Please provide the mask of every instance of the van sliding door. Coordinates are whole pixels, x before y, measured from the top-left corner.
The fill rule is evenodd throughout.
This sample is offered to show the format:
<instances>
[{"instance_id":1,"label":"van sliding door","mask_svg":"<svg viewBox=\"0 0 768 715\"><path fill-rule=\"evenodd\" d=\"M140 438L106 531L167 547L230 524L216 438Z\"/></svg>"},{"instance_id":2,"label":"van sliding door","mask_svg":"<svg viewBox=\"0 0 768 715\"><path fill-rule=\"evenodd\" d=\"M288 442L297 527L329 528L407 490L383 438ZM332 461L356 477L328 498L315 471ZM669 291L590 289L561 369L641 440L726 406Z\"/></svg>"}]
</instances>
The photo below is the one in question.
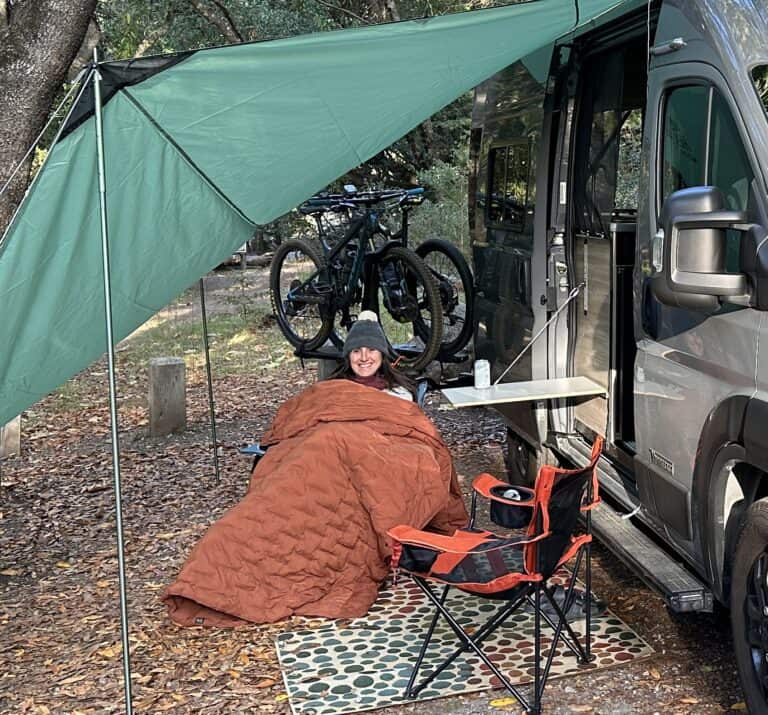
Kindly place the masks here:
<instances>
[{"instance_id":1,"label":"van sliding door","mask_svg":"<svg viewBox=\"0 0 768 715\"><path fill-rule=\"evenodd\" d=\"M573 200L570 221L570 260L574 283L584 285L571 314L572 336L571 373L588 377L605 387L610 396L594 398L574 407L576 428L590 434L608 435L609 441L629 442L633 438L631 390L623 390L622 385L631 378L635 341L625 339L624 327L632 325L631 300L631 281L635 239L645 87L645 62L642 37L602 52L590 54L581 64L572 171Z\"/></svg>"}]
</instances>

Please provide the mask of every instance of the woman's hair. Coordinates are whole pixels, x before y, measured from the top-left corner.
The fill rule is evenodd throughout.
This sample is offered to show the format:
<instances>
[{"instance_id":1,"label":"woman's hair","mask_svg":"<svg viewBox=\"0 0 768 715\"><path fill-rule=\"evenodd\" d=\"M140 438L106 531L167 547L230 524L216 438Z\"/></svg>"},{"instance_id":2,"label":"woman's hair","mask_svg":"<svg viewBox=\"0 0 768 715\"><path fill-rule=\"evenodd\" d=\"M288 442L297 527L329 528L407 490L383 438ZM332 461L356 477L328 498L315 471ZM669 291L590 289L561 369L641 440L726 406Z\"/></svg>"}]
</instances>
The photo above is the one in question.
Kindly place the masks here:
<instances>
[{"instance_id":1,"label":"woman's hair","mask_svg":"<svg viewBox=\"0 0 768 715\"><path fill-rule=\"evenodd\" d=\"M407 390L415 398L415 383L407 376L392 366L384 355L382 355L382 362L378 372L386 381L388 390L398 386L402 387ZM349 356L343 358L341 363L326 379L349 379L355 377L355 374L351 367Z\"/></svg>"}]
</instances>

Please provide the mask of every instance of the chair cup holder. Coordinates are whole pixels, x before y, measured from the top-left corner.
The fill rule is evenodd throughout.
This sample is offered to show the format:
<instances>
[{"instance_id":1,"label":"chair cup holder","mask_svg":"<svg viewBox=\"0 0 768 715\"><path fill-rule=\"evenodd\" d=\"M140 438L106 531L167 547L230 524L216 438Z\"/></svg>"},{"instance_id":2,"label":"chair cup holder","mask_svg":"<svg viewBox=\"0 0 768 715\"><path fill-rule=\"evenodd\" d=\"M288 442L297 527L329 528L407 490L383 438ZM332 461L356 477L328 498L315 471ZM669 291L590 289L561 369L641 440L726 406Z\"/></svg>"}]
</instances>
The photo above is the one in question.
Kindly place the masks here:
<instances>
[{"instance_id":1,"label":"chair cup holder","mask_svg":"<svg viewBox=\"0 0 768 715\"><path fill-rule=\"evenodd\" d=\"M533 509L529 506L520 506L508 503L508 501L502 502L491 499L490 504L490 518L492 522L505 528L514 529L521 529L529 525ZM532 491L519 487L504 486L494 487L490 490L492 496L508 500L513 499L523 501L527 501L533 497Z\"/></svg>"}]
</instances>

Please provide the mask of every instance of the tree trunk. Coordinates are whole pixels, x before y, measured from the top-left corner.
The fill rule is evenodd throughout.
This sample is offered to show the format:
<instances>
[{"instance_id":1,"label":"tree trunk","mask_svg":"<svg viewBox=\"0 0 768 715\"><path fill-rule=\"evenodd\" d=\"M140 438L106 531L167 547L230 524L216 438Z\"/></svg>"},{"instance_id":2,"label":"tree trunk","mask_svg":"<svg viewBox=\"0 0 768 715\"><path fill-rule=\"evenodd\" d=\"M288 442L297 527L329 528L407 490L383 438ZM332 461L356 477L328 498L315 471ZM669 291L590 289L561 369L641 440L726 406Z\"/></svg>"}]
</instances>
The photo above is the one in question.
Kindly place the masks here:
<instances>
[{"instance_id":1,"label":"tree trunk","mask_svg":"<svg viewBox=\"0 0 768 715\"><path fill-rule=\"evenodd\" d=\"M83 42L89 22L93 15L97 0L16 0L12 3L0 0L0 102L3 118L0 134L0 188L4 185L45 124L54 99L66 76L67 71ZM0 199L0 235L5 228L22 198L28 182L30 162L27 161Z\"/></svg>"}]
</instances>

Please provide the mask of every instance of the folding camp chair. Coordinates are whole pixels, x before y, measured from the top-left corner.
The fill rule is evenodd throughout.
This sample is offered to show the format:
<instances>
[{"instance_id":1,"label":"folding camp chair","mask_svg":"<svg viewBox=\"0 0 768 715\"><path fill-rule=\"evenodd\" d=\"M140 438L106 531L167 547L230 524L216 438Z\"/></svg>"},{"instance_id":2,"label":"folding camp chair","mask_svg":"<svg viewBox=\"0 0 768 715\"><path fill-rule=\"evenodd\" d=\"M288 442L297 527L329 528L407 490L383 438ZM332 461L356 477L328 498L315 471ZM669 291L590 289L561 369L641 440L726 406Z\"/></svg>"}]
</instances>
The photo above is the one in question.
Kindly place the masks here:
<instances>
[{"instance_id":1,"label":"folding camp chair","mask_svg":"<svg viewBox=\"0 0 768 715\"><path fill-rule=\"evenodd\" d=\"M396 526L388 532L393 541L393 569L410 575L436 608L406 689L405 697L416 698L421 690L463 653L474 652L529 713L540 713L542 695L557 648L562 643L583 665L591 660L591 573L590 546L592 537L590 511L599 502L596 464L602 449L602 439L598 438L593 447L590 463L582 469L567 470L545 465L539 470L533 490L511 486L488 474L481 474L473 482L471 518L467 527L447 536L426 532L404 525ZM534 625L533 695L529 699L509 680L482 650L482 643L511 616L527 605L533 609ZM470 635L446 608L446 598L451 587L503 602L494 615ZM461 643L452 654L417 684L416 680L441 614ZM576 597L575 583L583 561L585 584L585 627L583 636L576 635L567 617ZM490 500L490 518L494 523L509 529L525 529L524 533L502 537L475 527L478 494ZM553 631L552 639L542 667L542 620ZM559 586L552 577L558 572L566 577L565 587ZM560 568L575 556L575 563L570 573ZM441 595L430 582L445 584ZM563 597L555 598L557 587L564 588ZM583 530L579 525L581 514L585 516Z\"/></svg>"}]
</instances>

